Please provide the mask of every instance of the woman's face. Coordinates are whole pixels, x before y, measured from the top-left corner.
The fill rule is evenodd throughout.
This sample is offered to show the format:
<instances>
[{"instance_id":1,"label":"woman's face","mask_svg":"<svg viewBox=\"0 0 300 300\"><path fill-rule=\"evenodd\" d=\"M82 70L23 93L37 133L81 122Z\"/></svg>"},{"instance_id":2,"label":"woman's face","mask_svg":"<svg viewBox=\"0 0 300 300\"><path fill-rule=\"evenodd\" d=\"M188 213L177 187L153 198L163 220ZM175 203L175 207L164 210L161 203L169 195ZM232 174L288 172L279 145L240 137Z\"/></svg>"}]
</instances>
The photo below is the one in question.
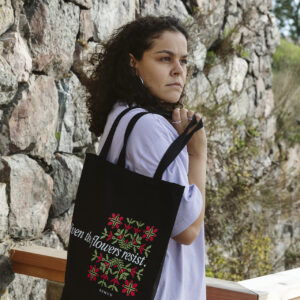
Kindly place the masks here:
<instances>
[{"instance_id":1,"label":"woman's face","mask_svg":"<svg viewBox=\"0 0 300 300\"><path fill-rule=\"evenodd\" d=\"M154 38L152 48L145 51L140 61L136 60L131 53L130 55L130 65L136 69L136 74L141 77L145 85L153 95L166 102L172 103L176 103L180 98L186 79L187 67L186 69L187 57L187 41L184 35L180 32L164 31L159 38Z\"/></svg>"}]
</instances>

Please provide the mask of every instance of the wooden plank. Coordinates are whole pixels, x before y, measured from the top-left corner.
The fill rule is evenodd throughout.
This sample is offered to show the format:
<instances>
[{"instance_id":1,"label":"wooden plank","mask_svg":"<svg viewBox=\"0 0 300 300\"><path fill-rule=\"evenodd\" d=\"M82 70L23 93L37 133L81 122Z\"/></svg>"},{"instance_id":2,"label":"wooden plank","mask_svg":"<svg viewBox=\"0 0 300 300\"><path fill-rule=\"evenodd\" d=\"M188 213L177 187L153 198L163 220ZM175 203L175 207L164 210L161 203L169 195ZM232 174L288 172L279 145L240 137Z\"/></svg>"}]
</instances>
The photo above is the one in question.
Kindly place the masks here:
<instances>
[{"instance_id":1,"label":"wooden plank","mask_svg":"<svg viewBox=\"0 0 300 300\"><path fill-rule=\"evenodd\" d=\"M13 248L10 251L10 258L12 262L13 272L46 279L59 282L64 282L65 273L66 265L67 252L63 250L58 250L50 248L39 246L21 246L23 247Z\"/></svg>"},{"instance_id":2,"label":"wooden plank","mask_svg":"<svg viewBox=\"0 0 300 300\"><path fill-rule=\"evenodd\" d=\"M22 274L29 276L46 279L58 282L64 283L65 273L65 272L55 270L47 268L40 267L14 262L13 265L13 270L15 273Z\"/></svg>"},{"instance_id":3,"label":"wooden plank","mask_svg":"<svg viewBox=\"0 0 300 300\"><path fill-rule=\"evenodd\" d=\"M239 283L214 278L206 277L206 286L207 300L258 300L258 295L255 293L245 288L238 284Z\"/></svg>"}]
</instances>

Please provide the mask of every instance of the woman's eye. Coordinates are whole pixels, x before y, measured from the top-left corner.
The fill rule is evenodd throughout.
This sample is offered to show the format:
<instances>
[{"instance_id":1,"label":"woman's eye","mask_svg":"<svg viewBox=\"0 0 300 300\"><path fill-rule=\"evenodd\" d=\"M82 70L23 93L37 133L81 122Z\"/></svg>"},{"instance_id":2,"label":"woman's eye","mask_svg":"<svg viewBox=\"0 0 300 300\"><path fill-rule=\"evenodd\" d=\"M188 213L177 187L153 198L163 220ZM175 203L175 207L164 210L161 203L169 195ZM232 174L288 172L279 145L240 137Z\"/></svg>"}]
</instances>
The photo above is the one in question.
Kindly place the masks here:
<instances>
[{"instance_id":1,"label":"woman's eye","mask_svg":"<svg viewBox=\"0 0 300 300\"><path fill-rule=\"evenodd\" d=\"M170 57L163 57L162 56L161 61L170 61Z\"/></svg>"},{"instance_id":2,"label":"woman's eye","mask_svg":"<svg viewBox=\"0 0 300 300\"><path fill-rule=\"evenodd\" d=\"M188 63L187 59L183 59L180 61L184 64L187 64Z\"/></svg>"}]
</instances>

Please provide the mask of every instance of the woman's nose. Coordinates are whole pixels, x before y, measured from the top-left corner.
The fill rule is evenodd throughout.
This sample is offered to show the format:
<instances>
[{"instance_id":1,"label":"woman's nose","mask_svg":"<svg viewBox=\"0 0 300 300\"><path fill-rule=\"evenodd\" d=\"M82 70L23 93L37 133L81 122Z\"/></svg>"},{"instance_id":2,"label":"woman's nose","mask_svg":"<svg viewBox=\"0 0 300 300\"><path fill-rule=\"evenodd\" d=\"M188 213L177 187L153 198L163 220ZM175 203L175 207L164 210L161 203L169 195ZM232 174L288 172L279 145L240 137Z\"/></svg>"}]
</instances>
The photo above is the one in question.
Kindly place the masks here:
<instances>
[{"instance_id":1,"label":"woman's nose","mask_svg":"<svg viewBox=\"0 0 300 300\"><path fill-rule=\"evenodd\" d=\"M183 67L180 62L181 61L175 61L174 64L172 71L173 76L174 75L178 75L184 73L184 71Z\"/></svg>"}]
</instances>

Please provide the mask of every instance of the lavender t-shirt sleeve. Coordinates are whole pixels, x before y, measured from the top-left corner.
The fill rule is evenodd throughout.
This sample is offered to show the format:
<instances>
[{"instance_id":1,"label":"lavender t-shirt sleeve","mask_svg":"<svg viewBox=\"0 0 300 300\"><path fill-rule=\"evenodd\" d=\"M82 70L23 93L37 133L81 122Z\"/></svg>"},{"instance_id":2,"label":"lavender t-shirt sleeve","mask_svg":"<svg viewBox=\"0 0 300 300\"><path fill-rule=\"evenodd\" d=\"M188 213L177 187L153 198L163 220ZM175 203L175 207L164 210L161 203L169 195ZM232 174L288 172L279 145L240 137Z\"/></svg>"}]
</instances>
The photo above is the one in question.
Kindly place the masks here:
<instances>
[{"instance_id":1,"label":"lavender t-shirt sleeve","mask_svg":"<svg viewBox=\"0 0 300 300\"><path fill-rule=\"evenodd\" d=\"M174 127L162 116L155 114L147 114L140 119L132 131L128 141L126 159L128 168L138 173L151 177L153 176L160 161L165 152L173 141L179 136ZM176 183L185 187L177 215L171 235L173 237L179 234L189 227L199 216L201 211L203 202L201 193L197 186L188 182L188 155L186 146L164 172L162 178L163 180Z\"/></svg>"}]
</instances>

